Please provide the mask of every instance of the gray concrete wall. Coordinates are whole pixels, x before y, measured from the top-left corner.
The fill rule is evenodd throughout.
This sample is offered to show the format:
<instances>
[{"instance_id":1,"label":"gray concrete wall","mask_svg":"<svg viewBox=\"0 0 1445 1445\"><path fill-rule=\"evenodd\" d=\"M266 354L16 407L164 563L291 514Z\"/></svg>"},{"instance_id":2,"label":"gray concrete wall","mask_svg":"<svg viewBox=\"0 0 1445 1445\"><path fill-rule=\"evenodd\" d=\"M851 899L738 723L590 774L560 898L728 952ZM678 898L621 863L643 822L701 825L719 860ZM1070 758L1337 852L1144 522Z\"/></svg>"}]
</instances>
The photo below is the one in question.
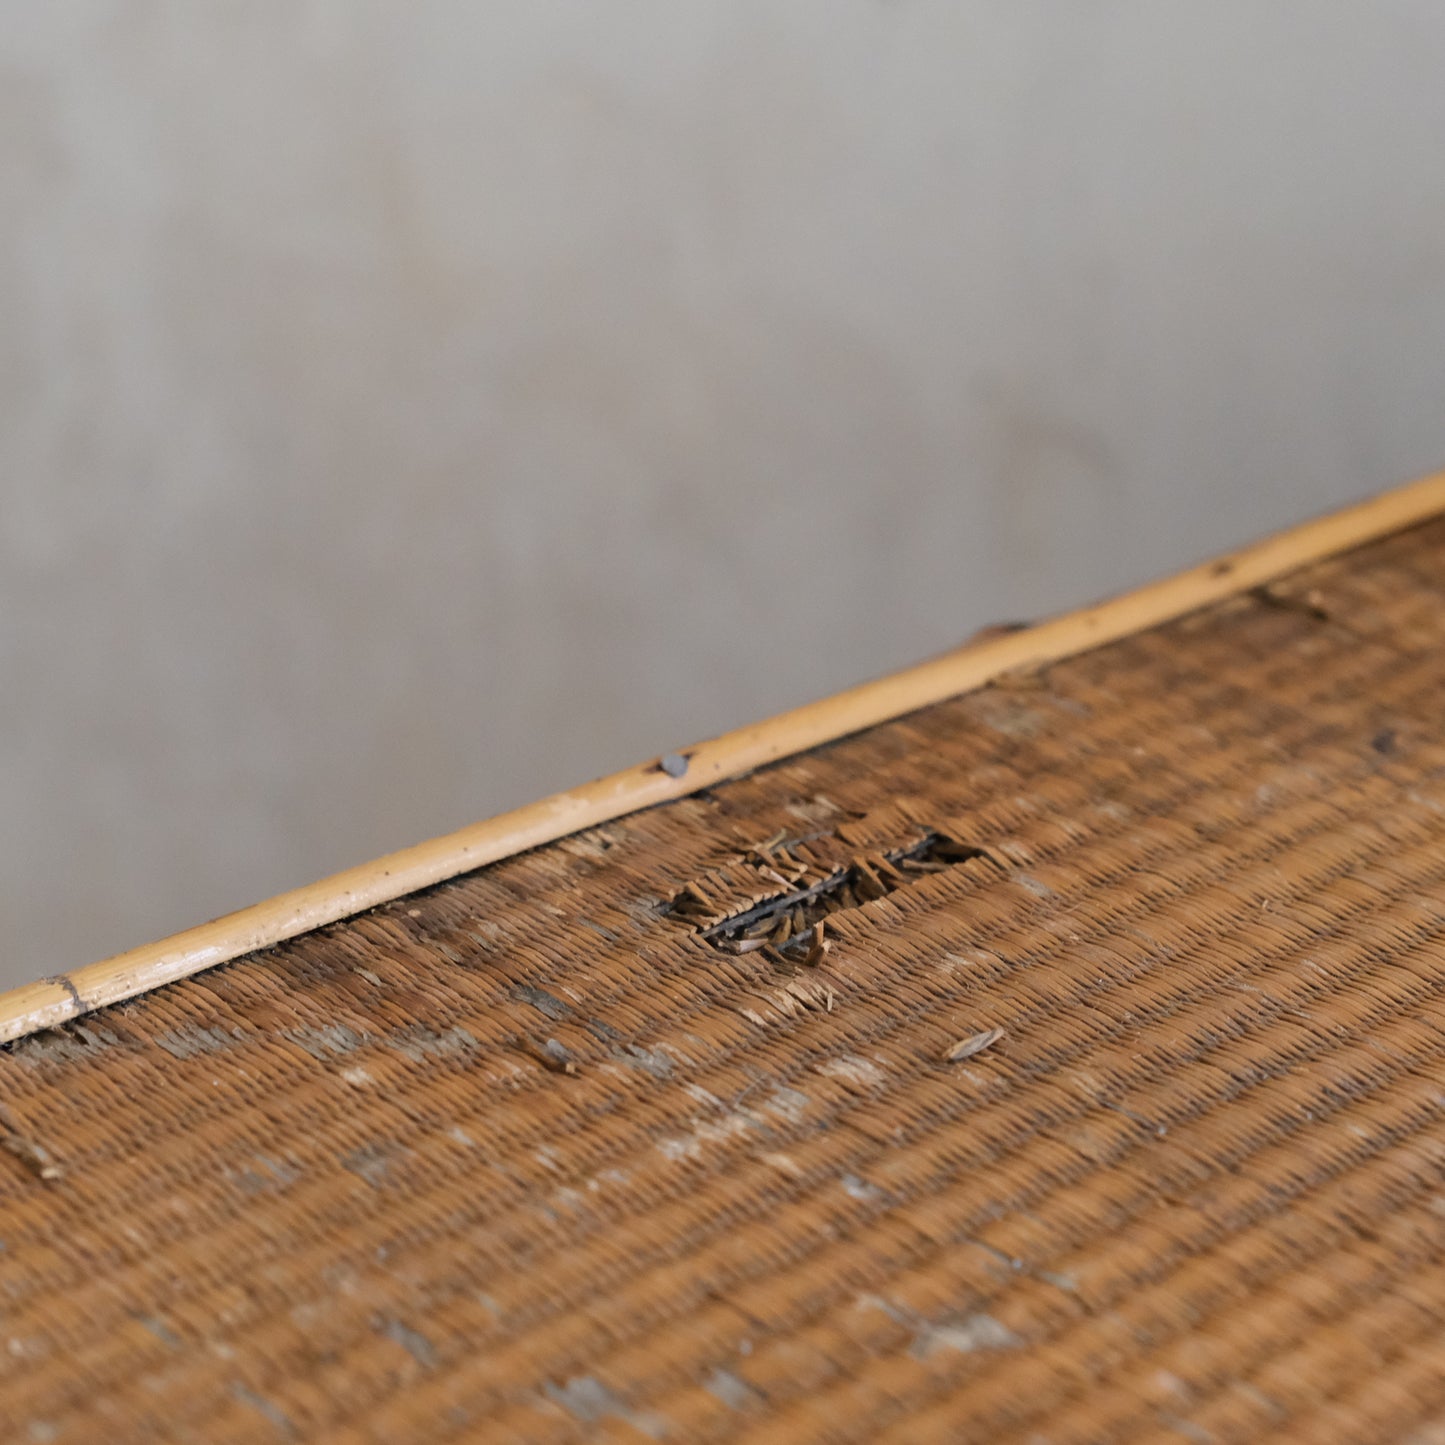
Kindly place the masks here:
<instances>
[{"instance_id":1,"label":"gray concrete wall","mask_svg":"<svg viewBox=\"0 0 1445 1445\"><path fill-rule=\"evenodd\" d=\"M1062 609L1445 462L1445 8L1427 0L788 0L530 0L482 5L438 0L0 1L0 982L14 982L97 956L941 649L987 621Z\"/></svg>"}]
</instances>

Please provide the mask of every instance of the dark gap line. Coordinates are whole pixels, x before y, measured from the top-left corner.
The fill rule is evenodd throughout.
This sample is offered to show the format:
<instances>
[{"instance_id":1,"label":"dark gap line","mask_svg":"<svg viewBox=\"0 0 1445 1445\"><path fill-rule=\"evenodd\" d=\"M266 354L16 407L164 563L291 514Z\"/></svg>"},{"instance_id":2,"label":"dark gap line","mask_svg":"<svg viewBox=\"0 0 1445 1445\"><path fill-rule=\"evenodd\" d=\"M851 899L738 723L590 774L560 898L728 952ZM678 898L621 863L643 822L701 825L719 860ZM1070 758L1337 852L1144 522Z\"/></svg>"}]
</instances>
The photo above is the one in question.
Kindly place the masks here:
<instances>
[{"instance_id":1,"label":"dark gap line","mask_svg":"<svg viewBox=\"0 0 1445 1445\"><path fill-rule=\"evenodd\" d=\"M933 830L908 847L862 854L853 861L804 886L774 895L751 907L698 930L698 935L721 951L737 953L770 947L780 954L797 953L815 940L815 927L837 913L849 911L908 886L922 877L977 858L999 861L986 849L960 843ZM698 911L698 897L685 890L674 899L671 912L683 918Z\"/></svg>"}]
</instances>

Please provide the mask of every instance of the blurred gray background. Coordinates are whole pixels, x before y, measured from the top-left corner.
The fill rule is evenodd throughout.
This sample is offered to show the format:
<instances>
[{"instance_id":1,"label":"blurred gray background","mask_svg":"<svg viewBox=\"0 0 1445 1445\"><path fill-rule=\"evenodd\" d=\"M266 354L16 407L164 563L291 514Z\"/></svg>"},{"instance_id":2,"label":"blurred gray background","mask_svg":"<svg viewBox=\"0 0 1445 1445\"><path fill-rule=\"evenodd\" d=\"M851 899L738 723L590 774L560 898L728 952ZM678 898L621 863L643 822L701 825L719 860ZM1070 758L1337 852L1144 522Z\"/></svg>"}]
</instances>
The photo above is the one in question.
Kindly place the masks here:
<instances>
[{"instance_id":1,"label":"blurred gray background","mask_svg":"<svg viewBox=\"0 0 1445 1445\"><path fill-rule=\"evenodd\" d=\"M907 663L993 620L1045 614L1120 588L1445 463L1445 8L1435 0L611 0L396 0L0 1L0 983L83 963L390 849Z\"/></svg>"}]
</instances>

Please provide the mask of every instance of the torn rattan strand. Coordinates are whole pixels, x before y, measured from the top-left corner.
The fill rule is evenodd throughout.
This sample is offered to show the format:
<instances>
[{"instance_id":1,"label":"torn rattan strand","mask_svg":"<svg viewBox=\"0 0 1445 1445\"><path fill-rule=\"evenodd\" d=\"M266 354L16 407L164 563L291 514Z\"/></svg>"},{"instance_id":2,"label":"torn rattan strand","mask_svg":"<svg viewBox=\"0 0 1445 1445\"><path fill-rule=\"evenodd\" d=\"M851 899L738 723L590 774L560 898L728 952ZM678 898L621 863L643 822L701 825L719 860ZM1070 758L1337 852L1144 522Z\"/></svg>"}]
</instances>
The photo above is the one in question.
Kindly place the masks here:
<instances>
[{"instance_id":1,"label":"torn rattan strand","mask_svg":"<svg viewBox=\"0 0 1445 1445\"><path fill-rule=\"evenodd\" d=\"M772 761L853 733L1006 675L1057 660L1169 620L1233 594L1265 584L1318 559L1402 529L1445 511L1445 474L1433 475L1109 601L1025 630L995 630L973 646L733 733L351 869L150 945L0 994L0 1043L132 996L585 828L704 788Z\"/></svg>"}]
</instances>

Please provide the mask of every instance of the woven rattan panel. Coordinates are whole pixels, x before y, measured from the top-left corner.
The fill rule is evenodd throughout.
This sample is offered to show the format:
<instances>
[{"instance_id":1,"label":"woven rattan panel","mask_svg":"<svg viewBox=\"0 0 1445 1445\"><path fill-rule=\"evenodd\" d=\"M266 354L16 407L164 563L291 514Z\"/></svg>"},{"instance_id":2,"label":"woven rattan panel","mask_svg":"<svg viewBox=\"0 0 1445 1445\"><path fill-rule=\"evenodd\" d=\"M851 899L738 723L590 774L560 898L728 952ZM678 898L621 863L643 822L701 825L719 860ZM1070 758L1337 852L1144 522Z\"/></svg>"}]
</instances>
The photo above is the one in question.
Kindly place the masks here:
<instances>
[{"instance_id":1,"label":"woven rattan panel","mask_svg":"<svg viewBox=\"0 0 1445 1445\"><path fill-rule=\"evenodd\" d=\"M530 854L17 1044L0 1056L6 1153L0 1155L0 1437L7 1441L873 1440L1441 1442L1445 1429L1445 526L1437 523L1317 567L1285 584ZM799 948L778 919L718 931L719 921L811 887Z\"/></svg>"}]
</instances>

